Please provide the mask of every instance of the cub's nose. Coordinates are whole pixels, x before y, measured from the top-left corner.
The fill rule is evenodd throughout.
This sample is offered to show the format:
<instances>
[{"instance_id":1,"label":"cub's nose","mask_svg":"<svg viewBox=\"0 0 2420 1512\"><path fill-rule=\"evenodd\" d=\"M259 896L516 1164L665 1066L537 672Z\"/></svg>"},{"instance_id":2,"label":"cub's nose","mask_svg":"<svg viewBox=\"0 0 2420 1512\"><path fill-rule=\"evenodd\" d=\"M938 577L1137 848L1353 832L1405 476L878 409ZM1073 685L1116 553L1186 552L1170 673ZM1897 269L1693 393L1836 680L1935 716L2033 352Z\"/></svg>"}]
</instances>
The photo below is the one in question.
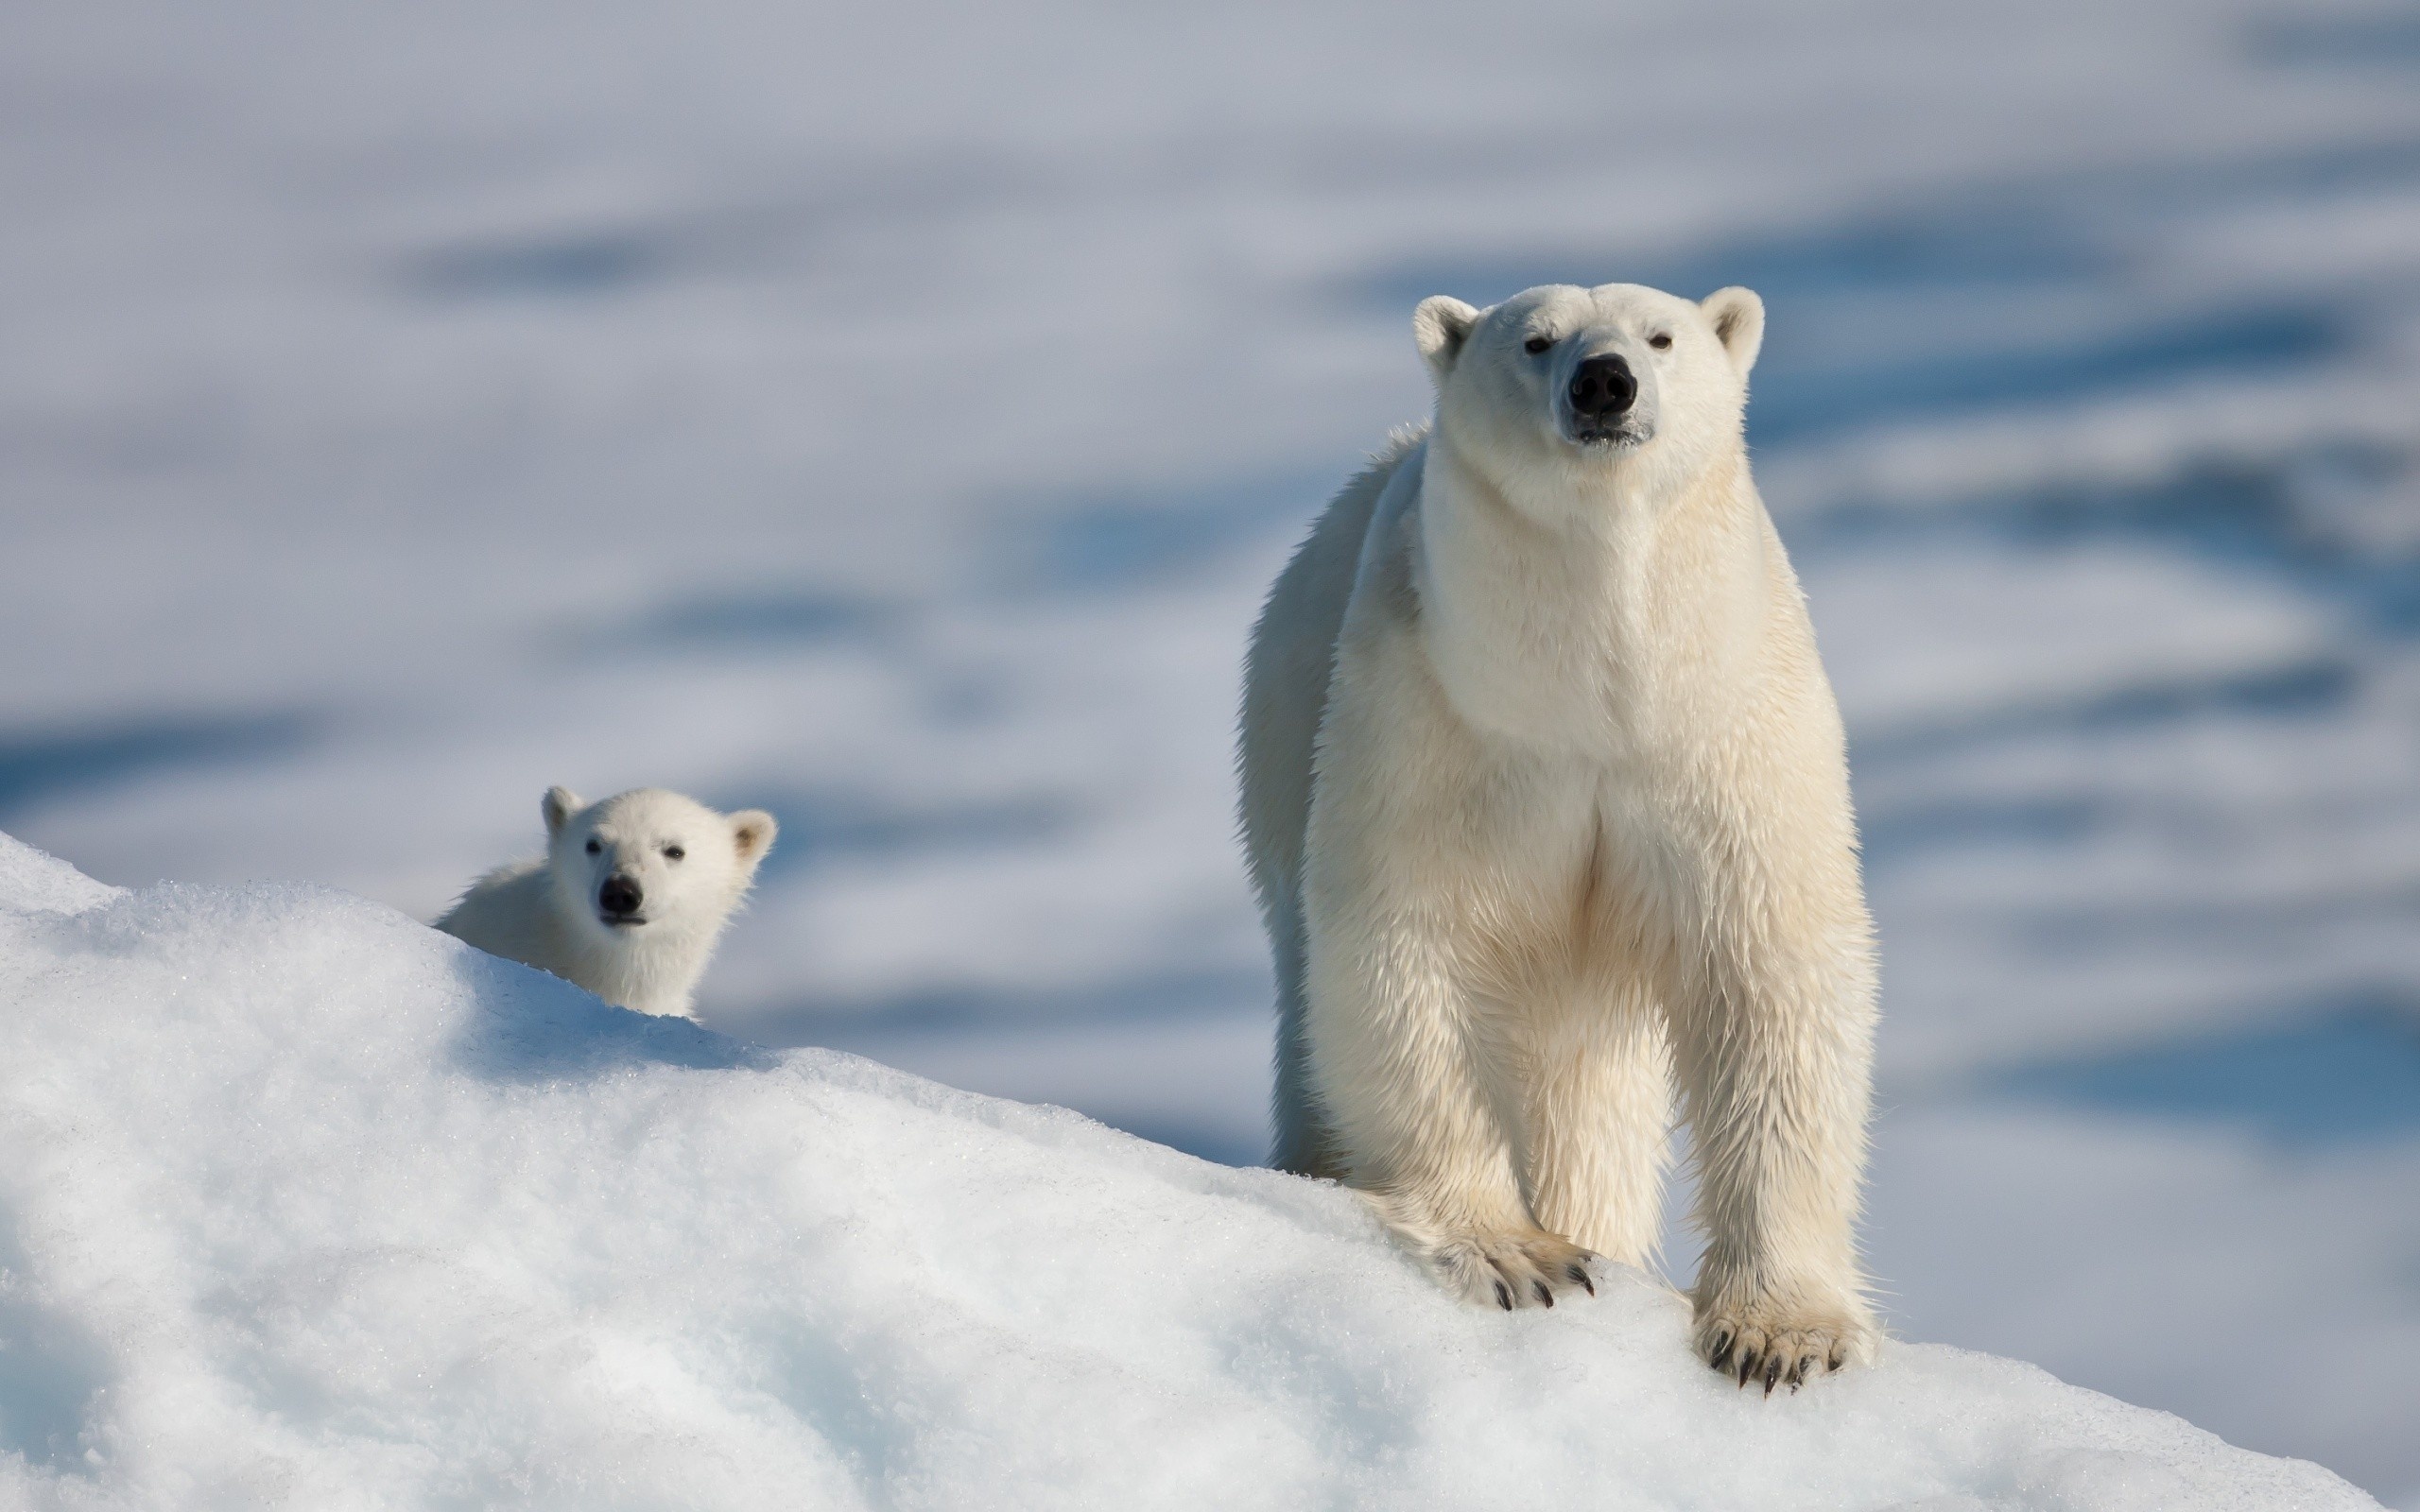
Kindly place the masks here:
<instances>
[{"instance_id":1,"label":"cub's nose","mask_svg":"<svg viewBox=\"0 0 2420 1512\"><path fill-rule=\"evenodd\" d=\"M1582 361L1570 383L1568 393L1572 409L1577 417L1594 419L1619 415L1630 409L1637 394L1637 382L1626 360L1618 355L1600 355Z\"/></svg>"},{"instance_id":2,"label":"cub's nose","mask_svg":"<svg viewBox=\"0 0 2420 1512\"><path fill-rule=\"evenodd\" d=\"M643 903L642 889L634 879L616 873L608 879L599 888L598 904L600 911L609 921L619 921L636 914Z\"/></svg>"}]
</instances>

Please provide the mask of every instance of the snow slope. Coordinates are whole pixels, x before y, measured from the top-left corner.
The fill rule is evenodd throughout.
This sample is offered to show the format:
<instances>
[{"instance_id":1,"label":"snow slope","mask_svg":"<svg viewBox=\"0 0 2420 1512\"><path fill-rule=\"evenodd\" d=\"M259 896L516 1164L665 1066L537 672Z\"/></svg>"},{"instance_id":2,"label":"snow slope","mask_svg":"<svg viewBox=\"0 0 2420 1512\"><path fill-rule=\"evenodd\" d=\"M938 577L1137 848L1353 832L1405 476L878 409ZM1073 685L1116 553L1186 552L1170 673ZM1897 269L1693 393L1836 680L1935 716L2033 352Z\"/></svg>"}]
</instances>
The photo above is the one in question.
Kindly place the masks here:
<instances>
[{"instance_id":1,"label":"snow slope","mask_svg":"<svg viewBox=\"0 0 2420 1512\"><path fill-rule=\"evenodd\" d=\"M965 1094L838 1052L758 1050L683 1022L632 1016L352 896L304 885L108 890L0 835L0 1500L31 1507L1498 1507L1532 1499L1633 1507L2362 1508L2376 1503L2316 1466L2242 1452L2178 1420L2060 1383L2033 1367L1935 1346L1890 1346L1879 1366L1769 1400L1728 1386L1685 1355L1683 1303L1634 1272L1613 1273L1596 1301L1512 1316L1449 1304L1336 1188L1207 1163L1062 1111Z\"/></svg>"}]
</instances>

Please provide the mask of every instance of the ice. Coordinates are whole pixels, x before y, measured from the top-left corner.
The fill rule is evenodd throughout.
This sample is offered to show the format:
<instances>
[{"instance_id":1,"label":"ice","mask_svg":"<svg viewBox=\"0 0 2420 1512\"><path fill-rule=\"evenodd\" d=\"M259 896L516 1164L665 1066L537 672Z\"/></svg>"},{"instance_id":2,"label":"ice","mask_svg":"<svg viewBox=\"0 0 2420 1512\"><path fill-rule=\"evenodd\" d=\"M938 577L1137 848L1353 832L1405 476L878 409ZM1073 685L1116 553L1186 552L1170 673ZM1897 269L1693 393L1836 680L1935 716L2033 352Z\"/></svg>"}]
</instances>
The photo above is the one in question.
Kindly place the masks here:
<instances>
[{"instance_id":1,"label":"ice","mask_svg":"<svg viewBox=\"0 0 2420 1512\"><path fill-rule=\"evenodd\" d=\"M1597 1299L1513 1316L1450 1303L1338 1187L1205 1162L1060 1110L975 1096L835 1051L757 1049L687 1023L631 1015L351 895L309 885L105 888L10 840L0 875L0 1501L29 1507L485 1506L679 1507L1496 1506L1530 1498L1647 1507L2359 1508L2376 1503L2318 1467L2240 1452L2179 1420L2060 1383L2035 1367L1937 1346L1889 1345L1878 1366L1771 1400L1727 1385L1685 1353L1683 1301L1638 1272L1614 1271Z\"/></svg>"}]
</instances>

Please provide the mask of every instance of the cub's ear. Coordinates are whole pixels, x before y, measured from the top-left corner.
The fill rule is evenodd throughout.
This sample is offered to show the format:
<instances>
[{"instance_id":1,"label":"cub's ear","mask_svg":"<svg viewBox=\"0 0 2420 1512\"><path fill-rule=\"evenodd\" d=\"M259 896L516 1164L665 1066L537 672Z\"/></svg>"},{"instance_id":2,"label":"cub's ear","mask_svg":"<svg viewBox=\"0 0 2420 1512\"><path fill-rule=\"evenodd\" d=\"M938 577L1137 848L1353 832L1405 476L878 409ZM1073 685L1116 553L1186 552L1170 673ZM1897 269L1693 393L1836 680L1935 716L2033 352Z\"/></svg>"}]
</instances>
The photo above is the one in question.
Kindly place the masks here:
<instances>
[{"instance_id":1,"label":"cub's ear","mask_svg":"<svg viewBox=\"0 0 2420 1512\"><path fill-rule=\"evenodd\" d=\"M760 810L742 811L729 816L737 855L751 872L769 850L777 833L778 825L770 814Z\"/></svg>"},{"instance_id":2,"label":"cub's ear","mask_svg":"<svg viewBox=\"0 0 2420 1512\"><path fill-rule=\"evenodd\" d=\"M563 786L555 786L548 789L542 800L542 814L550 839L560 834L567 820L584 805L578 796Z\"/></svg>"},{"instance_id":3,"label":"cub's ear","mask_svg":"<svg viewBox=\"0 0 2420 1512\"><path fill-rule=\"evenodd\" d=\"M1416 308L1412 321L1415 344L1429 367L1436 384L1442 388L1481 312L1465 302L1443 294L1426 299Z\"/></svg>"},{"instance_id":4,"label":"cub's ear","mask_svg":"<svg viewBox=\"0 0 2420 1512\"><path fill-rule=\"evenodd\" d=\"M1765 327L1765 312L1760 297L1747 287L1730 286L1712 293L1700 305L1737 369L1743 377L1752 369L1759 353Z\"/></svg>"}]
</instances>

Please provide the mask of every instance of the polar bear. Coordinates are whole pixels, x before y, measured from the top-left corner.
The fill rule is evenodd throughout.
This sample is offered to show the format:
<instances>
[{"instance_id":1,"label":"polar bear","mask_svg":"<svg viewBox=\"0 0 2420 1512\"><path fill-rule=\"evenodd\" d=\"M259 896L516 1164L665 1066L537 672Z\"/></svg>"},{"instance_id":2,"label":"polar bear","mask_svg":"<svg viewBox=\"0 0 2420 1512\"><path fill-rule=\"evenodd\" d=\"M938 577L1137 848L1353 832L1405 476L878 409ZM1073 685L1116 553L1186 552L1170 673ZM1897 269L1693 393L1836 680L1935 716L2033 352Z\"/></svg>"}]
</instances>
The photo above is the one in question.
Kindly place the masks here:
<instances>
[{"instance_id":1,"label":"polar bear","mask_svg":"<svg viewBox=\"0 0 2420 1512\"><path fill-rule=\"evenodd\" d=\"M757 809L725 816L681 795L662 789L635 789L590 805L560 785L541 799L550 847L546 858L511 863L481 877L434 926L481 950L552 972L620 1006L653 1015L694 1017L694 991L722 931L744 898L777 833L773 816Z\"/></svg>"},{"instance_id":2,"label":"polar bear","mask_svg":"<svg viewBox=\"0 0 2420 1512\"><path fill-rule=\"evenodd\" d=\"M1751 479L1742 433L1747 379L1764 335L1762 301L1736 286L1695 303L1642 285L1535 287L1484 311L1443 296L1420 303L1412 326L1438 396L1431 427L1401 436L1333 500L1274 585L1253 636L1241 718L1242 829L1280 983L1275 1165L1357 1187L1404 1243L1472 1300L1550 1307L1595 1254L1643 1265L1655 1246L1674 1080L1690 1125L1706 1248L1694 1293L1693 1346L1711 1366L1772 1388L1866 1356L1876 1334L1856 1248L1876 986L1840 720L1792 570Z\"/></svg>"}]
</instances>

